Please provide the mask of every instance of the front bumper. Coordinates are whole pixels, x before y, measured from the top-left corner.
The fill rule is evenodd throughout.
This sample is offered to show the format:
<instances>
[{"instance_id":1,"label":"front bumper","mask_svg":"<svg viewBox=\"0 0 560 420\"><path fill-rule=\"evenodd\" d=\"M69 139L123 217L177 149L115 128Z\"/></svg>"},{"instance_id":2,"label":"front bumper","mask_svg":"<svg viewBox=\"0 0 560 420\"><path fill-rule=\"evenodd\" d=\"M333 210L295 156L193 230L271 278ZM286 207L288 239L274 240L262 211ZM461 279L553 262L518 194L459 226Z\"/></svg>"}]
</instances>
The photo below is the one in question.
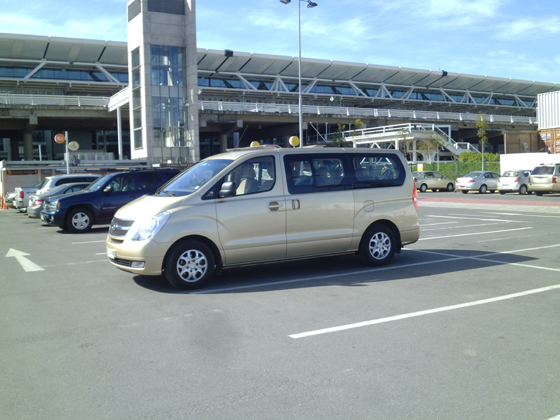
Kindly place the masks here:
<instances>
[{"instance_id":1,"label":"front bumper","mask_svg":"<svg viewBox=\"0 0 560 420\"><path fill-rule=\"evenodd\" d=\"M172 244L164 243L157 243L151 240L147 241L137 241L114 239L108 236L106 240L106 247L109 260L112 264L122 270L141 275L154 276L162 275L163 262L168 249ZM131 267L132 262L144 262L144 267L140 268Z\"/></svg>"},{"instance_id":2,"label":"front bumper","mask_svg":"<svg viewBox=\"0 0 560 420\"><path fill-rule=\"evenodd\" d=\"M44 210L40 212L40 219L49 224L54 224L60 226L58 227L63 227L64 225L64 217L62 213L60 212L48 212Z\"/></svg>"}]
</instances>

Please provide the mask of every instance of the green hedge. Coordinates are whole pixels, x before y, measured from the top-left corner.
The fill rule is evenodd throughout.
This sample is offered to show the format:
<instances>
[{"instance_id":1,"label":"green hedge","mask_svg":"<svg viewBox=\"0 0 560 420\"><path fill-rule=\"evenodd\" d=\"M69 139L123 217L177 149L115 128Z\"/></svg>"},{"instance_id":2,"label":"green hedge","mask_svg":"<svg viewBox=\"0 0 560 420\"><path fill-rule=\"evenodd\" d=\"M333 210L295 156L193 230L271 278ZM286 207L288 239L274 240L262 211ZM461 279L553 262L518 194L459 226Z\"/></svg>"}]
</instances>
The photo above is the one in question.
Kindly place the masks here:
<instances>
[{"instance_id":1,"label":"green hedge","mask_svg":"<svg viewBox=\"0 0 560 420\"><path fill-rule=\"evenodd\" d=\"M481 161L475 162L469 161L471 162L459 162L439 163L439 171L437 163L429 164L424 163L424 171L436 171L451 179L455 179L463 176L471 172L481 170ZM486 161L486 153L485 155L485 170L492 171L500 173L500 161ZM411 165L411 171L416 171L417 165Z\"/></svg>"}]
</instances>

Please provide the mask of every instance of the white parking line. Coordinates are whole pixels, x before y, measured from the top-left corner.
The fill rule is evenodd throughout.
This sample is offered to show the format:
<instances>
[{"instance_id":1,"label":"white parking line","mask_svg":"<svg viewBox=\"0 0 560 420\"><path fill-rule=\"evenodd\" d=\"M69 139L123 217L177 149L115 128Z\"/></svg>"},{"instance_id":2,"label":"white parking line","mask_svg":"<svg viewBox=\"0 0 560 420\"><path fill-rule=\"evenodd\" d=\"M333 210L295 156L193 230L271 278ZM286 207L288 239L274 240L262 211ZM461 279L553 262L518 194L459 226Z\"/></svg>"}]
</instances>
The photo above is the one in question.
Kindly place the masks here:
<instances>
[{"instance_id":1,"label":"white parking line","mask_svg":"<svg viewBox=\"0 0 560 420\"><path fill-rule=\"evenodd\" d=\"M74 245L79 244L83 244L100 243L104 243L107 241L105 240L100 240L96 241L91 241L77 242L73 242L70 244Z\"/></svg>"},{"instance_id":2,"label":"white parking line","mask_svg":"<svg viewBox=\"0 0 560 420\"><path fill-rule=\"evenodd\" d=\"M473 215L468 216L448 216L434 215L429 216L434 218L455 219L461 219L466 221L475 220L479 220L481 219ZM526 221L509 220L505 219L483 219L484 221L491 222L489 221L496 222L500 222L519 223L526 223Z\"/></svg>"},{"instance_id":3,"label":"white parking line","mask_svg":"<svg viewBox=\"0 0 560 420\"><path fill-rule=\"evenodd\" d=\"M533 227L523 227L525 228L511 229L494 231L486 232L482 232L468 233L455 235L443 236L436 237L420 238L419 241L431 240L436 239L443 239L450 238L467 236L482 235L498 233L516 231L531 229L533 229Z\"/></svg>"},{"instance_id":4,"label":"white parking line","mask_svg":"<svg viewBox=\"0 0 560 420\"><path fill-rule=\"evenodd\" d=\"M454 305L410 313L351 324L301 333L289 335L290 338L297 339L318 335L342 331L357 328L406 319L426 315L465 308L480 305L497 302L549 291L553 290L560 289L560 284L555 285L502 296Z\"/></svg>"},{"instance_id":5,"label":"white parking line","mask_svg":"<svg viewBox=\"0 0 560 420\"><path fill-rule=\"evenodd\" d=\"M428 224L420 223L421 228L422 227L427 226L444 225L453 224L457 224L460 222L443 222L441 223L434 223Z\"/></svg>"}]
</instances>

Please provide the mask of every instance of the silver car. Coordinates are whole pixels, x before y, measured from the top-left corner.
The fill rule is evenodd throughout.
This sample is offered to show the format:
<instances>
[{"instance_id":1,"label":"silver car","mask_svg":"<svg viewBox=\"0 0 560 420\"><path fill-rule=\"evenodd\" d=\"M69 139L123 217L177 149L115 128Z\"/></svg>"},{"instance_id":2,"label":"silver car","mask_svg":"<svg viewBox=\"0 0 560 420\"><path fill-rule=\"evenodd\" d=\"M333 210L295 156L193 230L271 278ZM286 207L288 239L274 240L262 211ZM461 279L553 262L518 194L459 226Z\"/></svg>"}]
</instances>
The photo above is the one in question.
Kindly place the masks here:
<instances>
[{"instance_id":1,"label":"silver car","mask_svg":"<svg viewBox=\"0 0 560 420\"><path fill-rule=\"evenodd\" d=\"M528 190L530 183L529 179L531 172L530 170L510 170L503 173L498 180L498 189L499 193L503 195L508 192L517 192L521 195L530 194Z\"/></svg>"},{"instance_id":2,"label":"silver car","mask_svg":"<svg viewBox=\"0 0 560 420\"><path fill-rule=\"evenodd\" d=\"M470 191L477 191L482 194L487 192L494 193L498 188L498 179L500 178L500 174L490 171L474 171L456 180L455 185L456 190L460 190L463 194L467 194Z\"/></svg>"},{"instance_id":3,"label":"silver car","mask_svg":"<svg viewBox=\"0 0 560 420\"><path fill-rule=\"evenodd\" d=\"M418 171L412 173L415 180L416 186L421 192L425 192L430 188L433 192L440 191L446 191L453 192L455 189L453 180L448 178L441 174L437 172L429 171Z\"/></svg>"},{"instance_id":4,"label":"silver car","mask_svg":"<svg viewBox=\"0 0 560 420\"><path fill-rule=\"evenodd\" d=\"M27 208L27 213L30 218L40 218L40 214L43 208L44 202L46 199L54 196L59 195L80 191L91 183L88 182L82 182L78 183L64 184L56 187L43 194L35 194L29 197L29 204Z\"/></svg>"}]
</instances>

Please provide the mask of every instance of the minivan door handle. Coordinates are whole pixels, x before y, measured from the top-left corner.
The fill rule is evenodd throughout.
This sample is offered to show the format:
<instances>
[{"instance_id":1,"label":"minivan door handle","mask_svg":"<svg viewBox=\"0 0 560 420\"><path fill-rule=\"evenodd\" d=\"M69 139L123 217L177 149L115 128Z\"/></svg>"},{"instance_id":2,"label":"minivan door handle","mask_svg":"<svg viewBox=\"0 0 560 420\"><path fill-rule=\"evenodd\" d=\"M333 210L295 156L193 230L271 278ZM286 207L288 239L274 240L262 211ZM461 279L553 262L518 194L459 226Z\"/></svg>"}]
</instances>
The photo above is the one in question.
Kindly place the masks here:
<instances>
[{"instance_id":1,"label":"minivan door handle","mask_svg":"<svg viewBox=\"0 0 560 420\"><path fill-rule=\"evenodd\" d=\"M274 202L270 202L268 205L269 211L278 211L282 206L281 204L275 201Z\"/></svg>"},{"instance_id":2,"label":"minivan door handle","mask_svg":"<svg viewBox=\"0 0 560 420\"><path fill-rule=\"evenodd\" d=\"M301 208L301 205L300 200L295 199L297 200L292 200L292 208L293 210L297 210Z\"/></svg>"}]
</instances>

